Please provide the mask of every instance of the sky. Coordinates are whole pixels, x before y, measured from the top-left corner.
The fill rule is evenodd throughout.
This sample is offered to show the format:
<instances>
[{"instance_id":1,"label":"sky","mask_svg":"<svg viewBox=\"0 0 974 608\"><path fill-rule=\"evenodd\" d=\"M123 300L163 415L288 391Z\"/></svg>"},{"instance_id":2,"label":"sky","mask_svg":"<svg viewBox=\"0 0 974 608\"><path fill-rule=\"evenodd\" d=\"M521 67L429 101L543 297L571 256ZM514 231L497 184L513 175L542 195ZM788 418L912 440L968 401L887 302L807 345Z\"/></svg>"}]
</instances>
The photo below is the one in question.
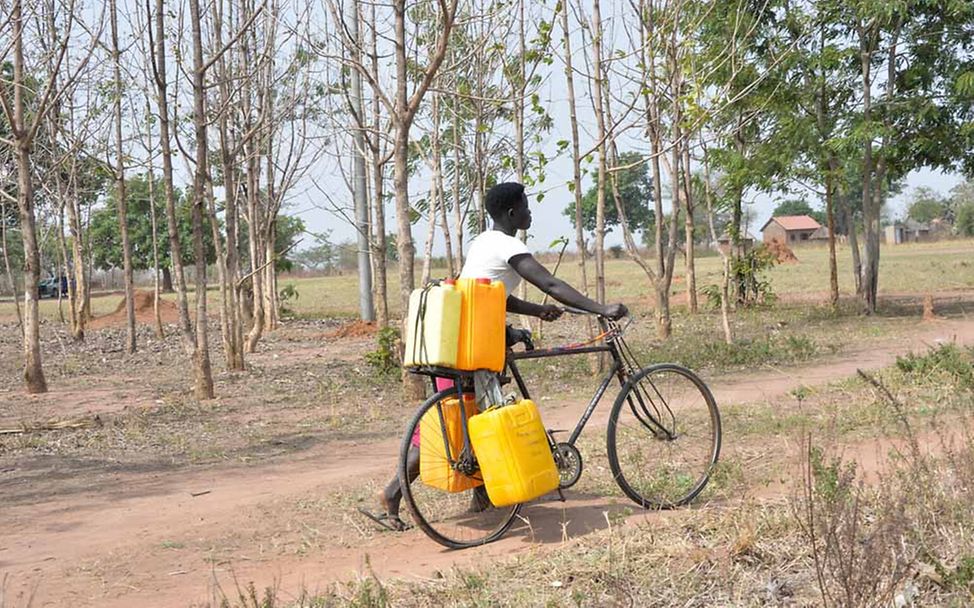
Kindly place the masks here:
<instances>
[{"instance_id":1,"label":"sky","mask_svg":"<svg viewBox=\"0 0 974 608\"><path fill-rule=\"evenodd\" d=\"M568 237L570 241L569 250L574 250L574 229L570 219L563 214L564 208L575 200L567 185L573 176L571 159L565 156L553 160L548 167L546 182L528 193L533 215L533 224L529 234L529 247L534 251L545 251L553 241L562 237ZM305 222L309 231L317 233L331 231L331 241L335 243L356 239L354 228L341 218L317 206L318 196L313 191L296 194L287 213L301 217ZM903 190L887 203L891 217L898 219L904 217L911 194L916 188L926 187L945 195L956 185L964 181L962 176L929 169L922 169L908 174ZM773 210L780 201L794 196L783 194L777 195L757 194L748 199L748 208L752 210L754 222L748 229L760 240L759 230L771 216ZM413 225L413 237L416 242L417 252L421 254L428 227L423 220ZM329 182L339 191L345 186L340 178L328 177L326 166L311 170L319 181ZM622 243L620 231L616 230L606 235L606 247ZM442 255L444 251L442 234L437 232L433 255ZM390 204L387 210L387 225L391 231L395 231L394 210ZM815 210L823 206L815 197L809 197L809 202ZM544 200L538 203L533 195L540 190L545 192ZM418 188L410 193L412 198L418 198L426 194ZM583 189L591 187L593 179L583 181ZM500 175L499 180L504 181L515 177ZM560 138L560 134L551 136L552 142ZM313 241L306 238L306 243L310 245ZM464 240L469 245L469 237Z\"/></svg>"},{"instance_id":2,"label":"sky","mask_svg":"<svg viewBox=\"0 0 974 608\"><path fill-rule=\"evenodd\" d=\"M574 198L567 186L572 178L572 164L568 152L555 157L555 141L570 138L568 105L563 76L563 64L559 57L548 71L538 92L555 125L545 136L543 150L549 157L546 182L528 190L534 219L529 235L529 247L535 251L545 251L556 238L568 237L571 242L570 249L574 248L574 229L569 218L562 214L566 206L573 203ZM333 159L324 159L310 171L309 179L294 192L288 212L302 218L311 232L320 233L330 231L332 243L356 239L355 231L345 218L322 209L323 195L306 183L312 180L328 191L335 201L349 201L350 197L343 178ZM891 217L900 218L904 216L907 202L915 188L927 187L944 194L962 180L961 176L925 169L911 173L907 178L903 190L888 202ZM779 194L753 194L746 200L754 222L749 228L756 236L776 205L785 198L796 198L793 194L783 192ZM583 150L595 140L595 121L590 102L583 98L586 88L581 78L576 77L576 85L581 143ZM618 40L620 48L624 47L616 14L623 14L618 2L609 2L603 19L609 29L608 40ZM620 152L633 150L648 154L648 144L635 129L619 137ZM423 174L410 179L410 199L415 200L425 197L428 180ZM422 220L412 226L418 254L422 252L427 232L426 223ZM579 66L582 42L577 31L572 35L577 70ZM395 211L390 203L386 214L388 231L395 231ZM607 246L621 243L621 234L616 230L606 236ZM442 235L438 233L434 245L434 255L444 254ZM822 204L813 194L806 198L813 208L821 208ZM583 192L592 186L594 174L583 178ZM511 175L496 175L498 181L509 181L516 177ZM420 137L420 125L416 124L412 137ZM536 194L544 191L544 201L536 202ZM312 244L313 239L306 239L304 246ZM554 52L561 53L559 41ZM782 191L791 184L782 182ZM605 51L610 57L615 49Z\"/></svg>"}]
</instances>

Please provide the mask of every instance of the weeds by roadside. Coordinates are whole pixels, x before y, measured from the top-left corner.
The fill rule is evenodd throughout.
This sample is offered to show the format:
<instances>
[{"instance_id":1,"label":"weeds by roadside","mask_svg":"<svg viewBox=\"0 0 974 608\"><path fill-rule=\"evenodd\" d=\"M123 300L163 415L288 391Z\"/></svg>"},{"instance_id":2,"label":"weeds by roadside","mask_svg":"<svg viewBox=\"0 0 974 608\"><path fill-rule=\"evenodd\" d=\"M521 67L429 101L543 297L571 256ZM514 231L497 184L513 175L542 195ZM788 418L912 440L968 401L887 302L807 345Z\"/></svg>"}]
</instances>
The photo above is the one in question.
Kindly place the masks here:
<instances>
[{"instance_id":1,"label":"weeds by roadside","mask_svg":"<svg viewBox=\"0 0 974 608\"><path fill-rule=\"evenodd\" d=\"M899 364L874 377L844 383L845 394L875 401L870 407L885 410L884 423L873 429L893 432L888 454L869 472L834 443L835 436L823 443L830 430L841 426L841 419L816 427L826 431L818 437L803 432L801 475L797 478L793 498L783 500L726 500L696 509L679 510L620 528L609 515L604 530L493 564L433 574L429 581L377 581L374 577L353 581L316 597L325 606L545 606L800 605L866 607L946 605L969 605L974 598L974 521L974 435L970 409L960 408L972 391L965 381L967 354L938 347L909 358L908 370ZM915 423L938 406L920 398L933 382L954 399L948 409L936 409L923 430ZM809 410L820 395L806 387L802 407Z\"/></svg>"}]
</instances>

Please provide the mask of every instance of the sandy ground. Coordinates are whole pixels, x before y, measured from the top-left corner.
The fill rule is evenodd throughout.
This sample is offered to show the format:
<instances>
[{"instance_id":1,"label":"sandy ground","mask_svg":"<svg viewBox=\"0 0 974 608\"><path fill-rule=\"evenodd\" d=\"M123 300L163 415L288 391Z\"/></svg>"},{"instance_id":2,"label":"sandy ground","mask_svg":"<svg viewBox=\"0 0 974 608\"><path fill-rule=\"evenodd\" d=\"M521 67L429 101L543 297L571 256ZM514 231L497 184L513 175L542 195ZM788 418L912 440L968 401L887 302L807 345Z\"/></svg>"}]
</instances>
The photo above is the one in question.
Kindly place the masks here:
<instances>
[{"instance_id":1,"label":"sandy ground","mask_svg":"<svg viewBox=\"0 0 974 608\"><path fill-rule=\"evenodd\" d=\"M376 533L354 514L354 503L340 498L369 479L365 497L387 476L396 457L398 439L362 436L357 439L336 439L276 458L233 459L191 466L168 466L156 460L134 463L109 458L72 460L61 455L0 456L0 517L0 578L4 608L27 606L131 607L206 605L218 596L218 587L231 594L236 583L278 587L282 599L367 573L366 561L379 577L432 578L440 571L514 553L540 551L606 526L606 513L625 506L622 495L594 496L569 492L565 503L544 498L524 509L530 525L519 525L500 541L486 547L458 552L448 552L416 530L400 534ZM876 369L892 364L896 356L944 340L974 344L974 318L917 324L914 332L823 363L707 378L719 403L745 403L788 398L791 390L851 376L857 368ZM151 390L130 381L114 385L69 386L35 401L39 416L100 413L108 416L126 408L151 407L155 397ZM298 345L282 358L266 352L254 358L257 364L271 366L342 357L325 342L318 346ZM574 424L585 404L580 401L545 406L547 426L565 428ZM603 403L586 432L598 432L609 410ZM626 521L651 521L680 514L638 513ZM863 462L876 461L880 446L860 449ZM725 446L734 450L734 438L724 436Z\"/></svg>"}]
</instances>

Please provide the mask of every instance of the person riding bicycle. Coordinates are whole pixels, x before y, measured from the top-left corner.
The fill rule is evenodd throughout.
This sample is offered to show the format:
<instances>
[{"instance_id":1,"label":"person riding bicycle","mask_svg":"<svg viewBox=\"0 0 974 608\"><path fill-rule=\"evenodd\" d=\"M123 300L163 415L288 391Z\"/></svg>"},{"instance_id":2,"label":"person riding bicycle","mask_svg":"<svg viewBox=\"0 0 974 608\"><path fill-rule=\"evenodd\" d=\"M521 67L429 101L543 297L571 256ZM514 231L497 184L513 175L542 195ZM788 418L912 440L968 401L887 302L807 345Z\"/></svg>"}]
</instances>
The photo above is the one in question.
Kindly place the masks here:
<instances>
[{"instance_id":1,"label":"person riding bicycle","mask_svg":"<svg viewBox=\"0 0 974 608\"><path fill-rule=\"evenodd\" d=\"M493 229L483 232L472 240L459 278L486 278L503 282L507 292L506 310L511 313L538 317L545 321L553 321L562 316L563 310L556 305L537 304L519 299L514 294L522 278L562 304L617 320L629 313L622 303L604 305L587 297L562 280L555 277L533 256L525 244L515 236L518 230L526 230L531 227L532 217L524 187L521 183L507 182L495 185L486 194L485 207L493 222ZM366 515L384 527L399 531L408 527L399 517L402 494L398 475L394 475L386 487L377 498L384 512L377 514L361 510ZM415 442L408 456L407 469L411 478L419 474L419 451ZM519 335L509 331L508 343L519 341Z\"/></svg>"}]
</instances>

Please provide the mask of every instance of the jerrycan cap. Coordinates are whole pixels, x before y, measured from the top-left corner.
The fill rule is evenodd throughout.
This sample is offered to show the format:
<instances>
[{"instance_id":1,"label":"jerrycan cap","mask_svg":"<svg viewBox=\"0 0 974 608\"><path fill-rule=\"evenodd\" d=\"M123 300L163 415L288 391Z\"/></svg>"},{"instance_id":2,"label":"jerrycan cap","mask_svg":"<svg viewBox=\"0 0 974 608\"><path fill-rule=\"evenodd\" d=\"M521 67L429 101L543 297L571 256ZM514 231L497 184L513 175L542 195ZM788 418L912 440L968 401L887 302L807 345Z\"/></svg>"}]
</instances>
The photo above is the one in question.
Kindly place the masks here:
<instances>
[{"instance_id":1,"label":"jerrycan cap","mask_svg":"<svg viewBox=\"0 0 974 608\"><path fill-rule=\"evenodd\" d=\"M444 284L450 286L455 286L456 284L456 280L454 279L447 279L443 281Z\"/></svg>"},{"instance_id":2,"label":"jerrycan cap","mask_svg":"<svg viewBox=\"0 0 974 608\"><path fill-rule=\"evenodd\" d=\"M477 284L486 284L488 285L492 283L491 279L487 278L477 278L476 281Z\"/></svg>"}]
</instances>

